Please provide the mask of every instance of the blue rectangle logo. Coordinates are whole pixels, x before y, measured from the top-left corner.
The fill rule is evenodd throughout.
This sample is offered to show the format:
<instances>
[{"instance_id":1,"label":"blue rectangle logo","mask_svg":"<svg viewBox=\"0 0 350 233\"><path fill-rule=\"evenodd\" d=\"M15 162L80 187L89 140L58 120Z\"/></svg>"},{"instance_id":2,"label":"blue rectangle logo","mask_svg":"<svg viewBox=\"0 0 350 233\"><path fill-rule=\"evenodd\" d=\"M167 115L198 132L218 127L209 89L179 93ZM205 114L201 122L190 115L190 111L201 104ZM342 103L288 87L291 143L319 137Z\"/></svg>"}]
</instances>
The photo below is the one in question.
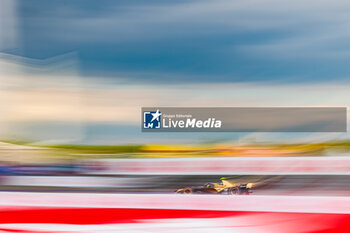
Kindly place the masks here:
<instances>
[{"instance_id":1,"label":"blue rectangle logo","mask_svg":"<svg viewBox=\"0 0 350 233\"><path fill-rule=\"evenodd\" d=\"M156 111L144 111L143 114L143 128L146 129L160 129L161 127L161 115L162 113L158 110Z\"/></svg>"}]
</instances>

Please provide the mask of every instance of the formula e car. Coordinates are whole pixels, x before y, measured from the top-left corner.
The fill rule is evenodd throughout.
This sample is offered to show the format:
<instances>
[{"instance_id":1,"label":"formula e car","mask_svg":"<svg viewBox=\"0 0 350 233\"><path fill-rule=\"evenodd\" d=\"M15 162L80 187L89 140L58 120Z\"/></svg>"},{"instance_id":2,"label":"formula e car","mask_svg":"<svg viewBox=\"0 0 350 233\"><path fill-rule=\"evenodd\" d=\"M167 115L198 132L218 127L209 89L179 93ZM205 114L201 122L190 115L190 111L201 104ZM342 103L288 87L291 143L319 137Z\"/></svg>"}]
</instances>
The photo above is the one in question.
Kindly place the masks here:
<instances>
[{"instance_id":1,"label":"formula e car","mask_svg":"<svg viewBox=\"0 0 350 233\"><path fill-rule=\"evenodd\" d=\"M239 184L234 181L235 180L231 180L228 178L221 178L220 182L216 183L207 183L201 186L187 187L179 189L176 190L176 193L183 194L191 194L195 193L204 194L221 194L225 193L231 195L249 195L252 191L253 185L255 184L251 183Z\"/></svg>"}]
</instances>

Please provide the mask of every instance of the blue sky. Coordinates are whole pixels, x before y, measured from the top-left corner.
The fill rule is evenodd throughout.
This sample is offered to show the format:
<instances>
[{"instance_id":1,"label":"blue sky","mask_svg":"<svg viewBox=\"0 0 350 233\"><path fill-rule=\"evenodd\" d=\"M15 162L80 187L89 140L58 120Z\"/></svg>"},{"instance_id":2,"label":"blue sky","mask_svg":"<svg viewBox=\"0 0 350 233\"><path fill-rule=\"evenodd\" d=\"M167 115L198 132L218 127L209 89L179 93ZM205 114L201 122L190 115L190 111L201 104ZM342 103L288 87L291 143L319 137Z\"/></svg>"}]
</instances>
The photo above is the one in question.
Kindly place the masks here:
<instances>
[{"instance_id":1,"label":"blue sky","mask_svg":"<svg viewBox=\"0 0 350 233\"><path fill-rule=\"evenodd\" d=\"M306 135L249 135L237 133L211 134L162 134L146 135L140 132L139 114L141 107L149 106L186 107L221 107L236 106L240 107L299 106L350 106L350 86L348 81L350 76L350 5L349 1L311 0L307 1L255 0L146 0L3 0L0 4L0 71L1 109L5 114L0 114L0 132L11 133L25 138L30 137L40 140L63 140L81 143L109 143L175 142L182 141L189 142L225 140L254 137L279 139L293 137L298 138ZM329 134L315 136L328 138ZM329 135L334 138L340 135Z\"/></svg>"},{"instance_id":2,"label":"blue sky","mask_svg":"<svg viewBox=\"0 0 350 233\"><path fill-rule=\"evenodd\" d=\"M350 22L349 10L350 4L345 1L280 1L264 0L260 1L196 0L181 1L159 0L142 1L138 0L101 0L97 1L85 0L68 1L64 0L19 0L18 5L18 13L20 40L19 49L12 52L22 56L39 59L47 58L74 51L78 54L82 76L100 76L113 78L122 75L131 81L140 82L262 82L268 81L282 83L325 81L330 79L345 80L349 77L350 71L348 64L350 60L349 28Z\"/></svg>"}]
</instances>

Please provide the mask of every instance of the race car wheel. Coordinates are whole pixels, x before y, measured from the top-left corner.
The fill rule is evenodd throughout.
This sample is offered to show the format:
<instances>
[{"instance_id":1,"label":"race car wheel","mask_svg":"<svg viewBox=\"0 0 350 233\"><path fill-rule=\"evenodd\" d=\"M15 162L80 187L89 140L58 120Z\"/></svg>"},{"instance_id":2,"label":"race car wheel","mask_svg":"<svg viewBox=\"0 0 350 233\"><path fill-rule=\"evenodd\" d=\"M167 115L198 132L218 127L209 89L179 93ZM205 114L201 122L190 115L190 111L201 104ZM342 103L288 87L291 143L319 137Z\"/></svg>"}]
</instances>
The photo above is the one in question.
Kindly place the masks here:
<instances>
[{"instance_id":1,"label":"race car wheel","mask_svg":"<svg viewBox=\"0 0 350 233\"><path fill-rule=\"evenodd\" d=\"M190 188L184 188L183 190L183 194L192 194L193 192L194 191Z\"/></svg>"},{"instance_id":2,"label":"race car wheel","mask_svg":"<svg viewBox=\"0 0 350 233\"><path fill-rule=\"evenodd\" d=\"M231 195L239 195L240 193L239 189L237 187L233 187L228 189L228 194Z\"/></svg>"}]
</instances>

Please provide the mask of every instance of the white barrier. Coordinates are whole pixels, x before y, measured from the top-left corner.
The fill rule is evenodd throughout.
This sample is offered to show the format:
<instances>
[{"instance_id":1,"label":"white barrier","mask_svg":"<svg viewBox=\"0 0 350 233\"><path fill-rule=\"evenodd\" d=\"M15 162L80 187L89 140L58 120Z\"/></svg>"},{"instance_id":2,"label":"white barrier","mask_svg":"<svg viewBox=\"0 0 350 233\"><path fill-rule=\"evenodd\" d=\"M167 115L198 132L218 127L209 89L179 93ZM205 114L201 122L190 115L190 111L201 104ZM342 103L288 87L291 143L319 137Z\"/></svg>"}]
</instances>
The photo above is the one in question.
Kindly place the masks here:
<instances>
[{"instance_id":1,"label":"white barrier","mask_svg":"<svg viewBox=\"0 0 350 233\"><path fill-rule=\"evenodd\" d=\"M107 159L89 160L88 163L99 168L98 170L85 172L91 174L104 174L127 175L223 175L227 174L250 175L298 175L302 174L309 175L350 175L350 156L348 157L229 157L181 158L123 159Z\"/></svg>"},{"instance_id":2,"label":"white barrier","mask_svg":"<svg viewBox=\"0 0 350 233\"><path fill-rule=\"evenodd\" d=\"M25 176L4 176L0 183L1 185L12 186L33 186L52 187L75 188L116 188L114 187L123 188L146 187L151 187L157 184L160 180L153 177L115 177L93 176Z\"/></svg>"},{"instance_id":3,"label":"white barrier","mask_svg":"<svg viewBox=\"0 0 350 233\"><path fill-rule=\"evenodd\" d=\"M165 194L109 194L77 193L41 193L19 192L0 192L0 206L2 210L21 207L58 207L81 208L121 208L144 209L171 209L194 210L210 210L233 211L273 212L308 213L343 213L350 214L350 197L310 196L253 196L255 195L245 196L213 195L187 195Z\"/></svg>"}]
</instances>

